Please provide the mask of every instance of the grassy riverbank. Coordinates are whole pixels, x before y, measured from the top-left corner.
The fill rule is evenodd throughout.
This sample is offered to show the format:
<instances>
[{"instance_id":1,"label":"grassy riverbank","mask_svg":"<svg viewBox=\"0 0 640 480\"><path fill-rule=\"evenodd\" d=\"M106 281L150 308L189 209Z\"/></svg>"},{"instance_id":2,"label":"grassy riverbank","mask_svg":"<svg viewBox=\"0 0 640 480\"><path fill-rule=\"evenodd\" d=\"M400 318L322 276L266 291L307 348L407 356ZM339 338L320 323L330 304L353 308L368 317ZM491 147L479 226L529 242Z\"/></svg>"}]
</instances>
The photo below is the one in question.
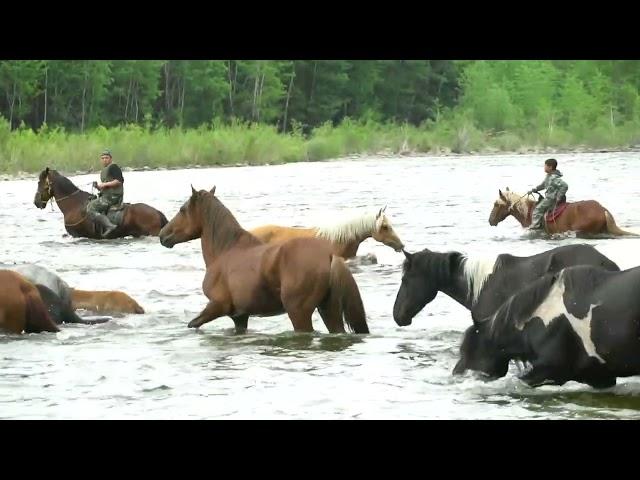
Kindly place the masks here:
<instances>
[{"instance_id":1,"label":"grassy riverbank","mask_svg":"<svg viewBox=\"0 0 640 480\"><path fill-rule=\"evenodd\" d=\"M624 150L640 144L640 128L633 123L612 128L605 126L585 131L572 131L559 128L491 133L478 130L471 121L459 120L427 124L419 127L387 123L343 121L339 126L324 125L312 131L308 137L298 132L280 134L273 126L244 124L220 125L196 129L147 129L135 125L108 129L98 128L82 134L66 132L60 129L45 129L36 133L29 129L9 130L5 124L0 123L0 173L15 174L19 172L35 173L48 166L67 172L94 171L99 168L98 155L103 148L111 148L115 161L125 168L174 168L192 166L238 165L255 165L324 160L357 154L370 155L399 155L416 154L445 155L453 153L469 154L554 152L573 151Z\"/></svg>"}]
</instances>

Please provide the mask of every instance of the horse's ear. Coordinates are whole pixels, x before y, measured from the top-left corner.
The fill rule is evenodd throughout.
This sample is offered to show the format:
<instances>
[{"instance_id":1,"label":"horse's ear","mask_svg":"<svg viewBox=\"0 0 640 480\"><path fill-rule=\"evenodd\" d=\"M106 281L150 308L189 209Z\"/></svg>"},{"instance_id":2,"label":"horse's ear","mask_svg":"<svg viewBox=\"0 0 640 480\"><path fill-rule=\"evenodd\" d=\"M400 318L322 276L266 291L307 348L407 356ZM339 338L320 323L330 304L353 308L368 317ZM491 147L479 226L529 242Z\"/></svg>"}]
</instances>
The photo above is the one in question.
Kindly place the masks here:
<instances>
[{"instance_id":1,"label":"horse's ear","mask_svg":"<svg viewBox=\"0 0 640 480\"><path fill-rule=\"evenodd\" d=\"M509 187L506 187L506 191L510 191Z\"/></svg>"},{"instance_id":2,"label":"horse's ear","mask_svg":"<svg viewBox=\"0 0 640 480\"><path fill-rule=\"evenodd\" d=\"M385 212L387 208L387 206L386 204L382 210L382 212Z\"/></svg>"},{"instance_id":3,"label":"horse's ear","mask_svg":"<svg viewBox=\"0 0 640 480\"><path fill-rule=\"evenodd\" d=\"M191 185L192 197L195 197L197 195L197 191L194 189L193 185Z\"/></svg>"},{"instance_id":4,"label":"horse's ear","mask_svg":"<svg viewBox=\"0 0 640 480\"><path fill-rule=\"evenodd\" d=\"M216 186L212 186L214 187L210 190L210 193L215 194Z\"/></svg>"},{"instance_id":5,"label":"horse's ear","mask_svg":"<svg viewBox=\"0 0 640 480\"><path fill-rule=\"evenodd\" d=\"M377 214L376 217L376 219L380 218L383 212L383 211L382 207Z\"/></svg>"},{"instance_id":6,"label":"horse's ear","mask_svg":"<svg viewBox=\"0 0 640 480\"><path fill-rule=\"evenodd\" d=\"M505 196L504 195L500 189L499 192L499 197L506 202L507 200Z\"/></svg>"},{"instance_id":7,"label":"horse's ear","mask_svg":"<svg viewBox=\"0 0 640 480\"><path fill-rule=\"evenodd\" d=\"M45 170L45 175L48 175L50 170L49 167L46 167Z\"/></svg>"}]
</instances>

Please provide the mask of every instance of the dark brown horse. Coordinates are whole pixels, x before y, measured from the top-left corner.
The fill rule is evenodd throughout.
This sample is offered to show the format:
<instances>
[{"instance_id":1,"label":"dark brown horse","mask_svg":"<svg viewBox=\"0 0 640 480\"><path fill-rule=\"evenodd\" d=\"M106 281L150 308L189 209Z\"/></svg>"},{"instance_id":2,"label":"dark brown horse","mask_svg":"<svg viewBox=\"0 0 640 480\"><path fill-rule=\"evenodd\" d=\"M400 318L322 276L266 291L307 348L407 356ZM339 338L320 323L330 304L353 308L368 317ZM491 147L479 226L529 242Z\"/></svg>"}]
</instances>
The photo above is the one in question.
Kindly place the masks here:
<instances>
[{"instance_id":1,"label":"dark brown horse","mask_svg":"<svg viewBox=\"0 0 640 480\"><path fill-rule=\"evenodd\" d=\"M63 214L65 227L68 233L74 237L83 237L95 239L103 238L98 226L87 216L86 207L92 195L75 186L70 180L55 170L50 170L48 167L39 174L38 186L34 199L35 206L41 209L45 208L48 201L53 197ZM168 222L163 213L143 203L125 204L122 221L108 238L118 238L128 236L157 236L160 230Z\"/></svg>"},{"instance_id":2,"label":"dark brown horse","mask_svg":"<svg viewBox=\"0 0 640 480\"><path fill-rule=\"evenodd\" d=\"M625 231L618 227L611 213L598 202L592 200L567 203L563 212L555 219L545 221L545 229L547 233L552 234L570 231L586 234L610 234L618 236L625 235L637 236L636 233ZM489 219L489 224L494 227L511 215L524 227L531 226L532 213L537 201L526 195L522 196L506 188L504 192L499 189L499 197L494 203Z\"/></svg>"},{"instance_id":3,"label":"dark brown horse","mask_svg":"<svg viewBox=\"0 0 640 480\"><path fill-rule=\"evenodd\" d=\"M344 321L356 333L369 333L361 296L354 278L341 257L333 255L330 243L319 238L298 238L276 244L265 244L241 227L231 212L214 196L215 187L210 191L195 191L192 186L192 194L172 220L161 230L159 237L162 245L169 248L179 243L201 238L202 252L207 269L203 284L203 291L210 301L203 311L188 324L190 328L196 328L219 317L228 316L234 320L237 332L245 332L249 315L270 316L287 313L296 332L313 332L312 315L316 307L330 333L344 332Z\"/></svg>"},{"instance_id":4,"label":"dark brown horse","mask_svg":"<svg viewBox=\"0 0 640 480\"><path fill-rule=\"evenodd\" d=\"M15 272L7 270L0 270L0 330L10 333L22 333L58 332L59 329L49 315L37 288L23 276Z\"/></svg>"}]
</instances>

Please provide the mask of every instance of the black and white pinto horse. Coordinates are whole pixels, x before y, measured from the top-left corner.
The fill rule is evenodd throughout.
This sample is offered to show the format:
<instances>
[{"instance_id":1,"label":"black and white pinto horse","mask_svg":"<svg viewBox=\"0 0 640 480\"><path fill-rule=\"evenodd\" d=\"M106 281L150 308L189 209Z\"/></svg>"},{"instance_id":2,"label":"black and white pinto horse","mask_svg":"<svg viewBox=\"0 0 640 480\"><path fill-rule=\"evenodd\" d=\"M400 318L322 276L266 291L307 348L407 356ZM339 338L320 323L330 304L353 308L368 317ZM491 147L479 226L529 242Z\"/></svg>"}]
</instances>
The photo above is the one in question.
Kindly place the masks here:
<instances>
[{"instance_id":1,"label":"black and white pinto horse","mask_svg":"<svg viewBox=\"0 0 640 480\"><path fill-rule=\"evenodd\" d=\"M590 265L612 271L621 271L617 265L590 245L577 244L558 247L542 253L526 257L519 257L508 254L501 254L491 259L475 259L458 252L433 252L428 249L412 254L405 251L406 259L404 263L402 281L394 304L393 315L395 322L400 326L410 325L414 316L436 297L440 290L471 311L473 321L477 322L493 314L505 301L519 290L548 273L556 273L567 267L577 265Z\"/></svg>"},{"instance_id":2,"label":"black and white pinto horse","mask_svg":"<svg viewBox=\"0 0 640 480\"><path fill-rule=\"evenodd\" d=\"M483 373L492 379L506 375L510 359L531 364L531 369L519 378L531 386L547 384L561 385L568 381L576 381L597 388L607 388L615 385L617 377L640 375L640 267L618 272L605 270L596 266L580 265L545 275L510 297L495 313L476 323L466 331L460 351L461 357L454 370L455 375L469 369Z\"/></svg>"}]
</instances>

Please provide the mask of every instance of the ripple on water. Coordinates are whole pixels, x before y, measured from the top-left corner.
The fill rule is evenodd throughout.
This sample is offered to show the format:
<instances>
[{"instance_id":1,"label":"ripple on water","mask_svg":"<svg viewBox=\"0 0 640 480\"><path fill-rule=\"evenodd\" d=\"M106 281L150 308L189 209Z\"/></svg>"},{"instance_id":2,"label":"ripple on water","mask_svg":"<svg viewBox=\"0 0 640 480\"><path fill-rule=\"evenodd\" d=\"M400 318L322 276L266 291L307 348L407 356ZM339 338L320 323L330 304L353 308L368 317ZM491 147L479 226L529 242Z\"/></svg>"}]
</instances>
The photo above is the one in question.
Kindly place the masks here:
<instances>
[{"instance_id":1,"label":"ripple on water","mask_svg":"<svg viewBox=\"0 0 640 480\"><path fill-rule=\"evenodd\" d=\"M359 255L373 254L379 263L351 265L367 311L371 335L328 335L319 315L313 314L315 334L294 334L288 317L250 318L248 334L236 335L230 318L216 319L197 331L186 325L207 303L201 289L205 269L198 241L165 249L156 238L124 239L104 241L74 238L66 235L59 212L40 211L31 204L36 182L4 182L0 258L3 265L35 261L60 273L70 285L85 289L123 290L144 306L146 314L116 316L108 323L96 325L63 325L59 334L0 335L0 418L543 418L640 418L640 380L620 378L617 386L600 392L572 381L561 387L530 388L517 378L518 370L512 365L507 376L491 383L471 374L453 377L451 372L458 358L459 341L470 322L468 311L441 293L406 327L398 327L391 316L405 256L368 239L361 246ZM126 201L150 203L171 218L188 195L190 182L206 188L217 184L217 195L248 228L265 224L301 225L347 207L388 205L387 213L408 250L462 251L474 255L504 253L527 256L562 244L591 243L625 269L640 264L637 239L579 238L572 234L547 237L525 233L512 218L492 228L487 219L499 187L523 192L541 178L541 155L480 157L370 159L260 167L223 168L127 173ZM570 184L569 200L595 198L611 209L622 229L640 224L634 202L636 185L628 179L640 176L640 166L632 154L556 155Z\"/></svg>"}]
</instances>

